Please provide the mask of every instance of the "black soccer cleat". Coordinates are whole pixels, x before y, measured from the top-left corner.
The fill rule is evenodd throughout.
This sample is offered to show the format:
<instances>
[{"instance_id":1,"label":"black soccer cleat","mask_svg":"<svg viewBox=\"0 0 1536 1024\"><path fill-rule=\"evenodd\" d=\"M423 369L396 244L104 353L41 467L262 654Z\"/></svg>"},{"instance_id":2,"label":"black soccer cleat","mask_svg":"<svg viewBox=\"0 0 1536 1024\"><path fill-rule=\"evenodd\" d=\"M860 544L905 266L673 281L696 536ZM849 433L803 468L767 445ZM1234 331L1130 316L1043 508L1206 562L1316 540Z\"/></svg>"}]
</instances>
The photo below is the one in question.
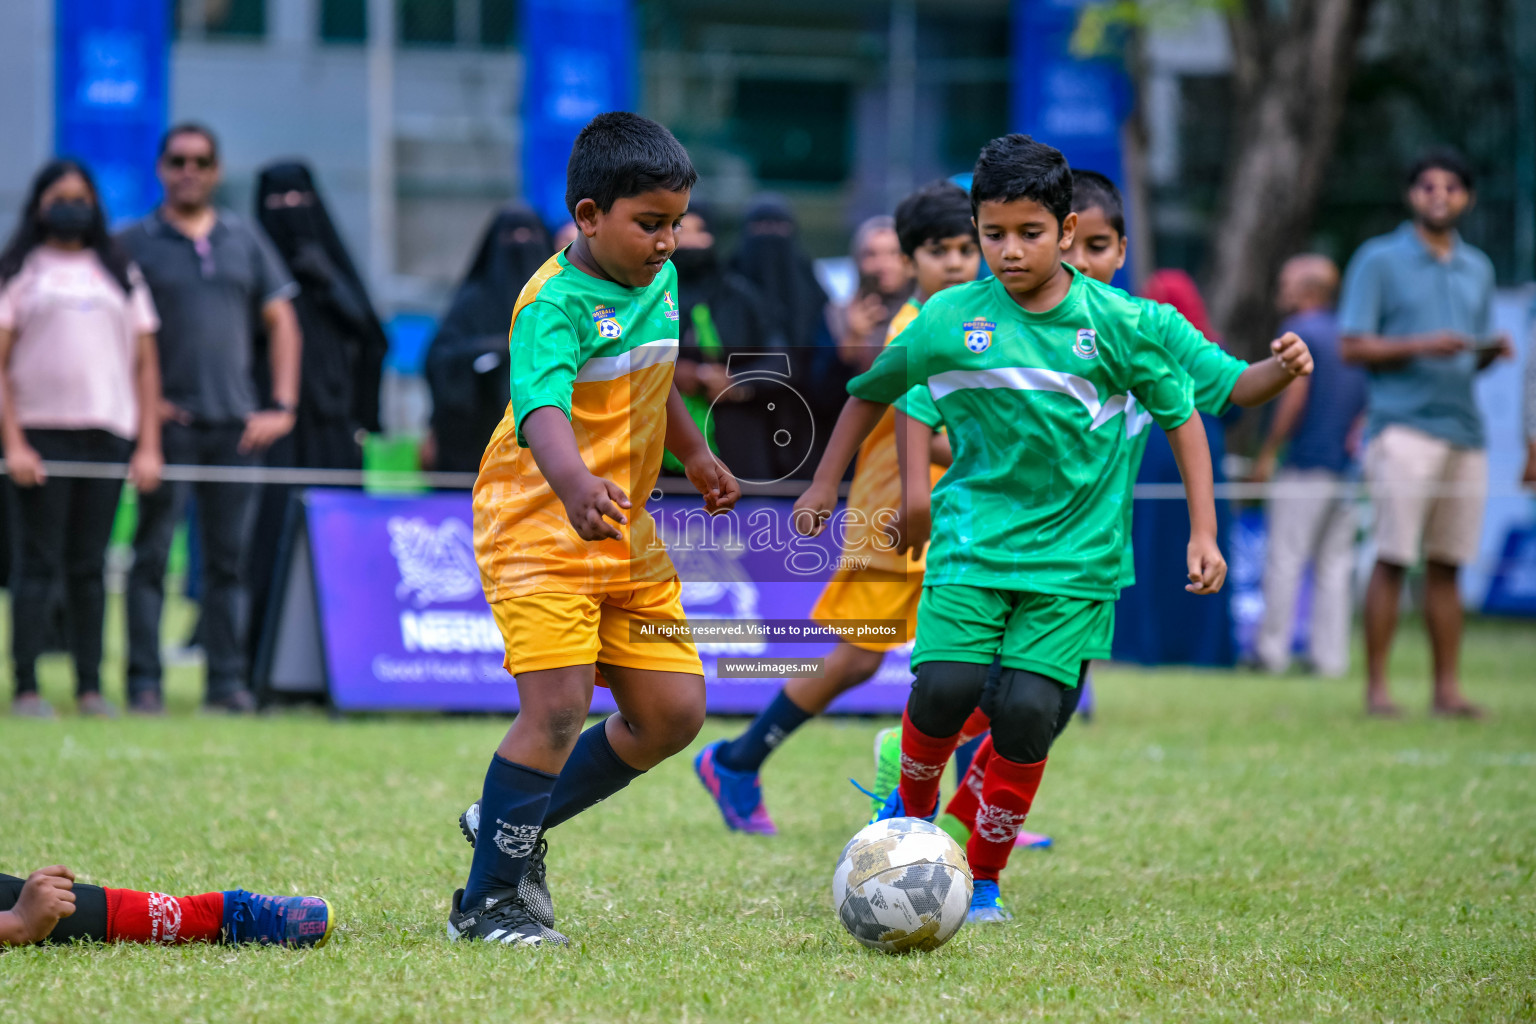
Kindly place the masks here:
<instances>
[{"instance_id":1,"label":"black soccer cleat","mask_svg":"<svg viewBox=\"0 0 1536 1024\"><path fill-rule=\"evenodd\" d=\"M547 852L547 842L542 833L529 856L523 876L519 882L517 892L531 914L544 928L554 931L555 917L552 897L548 888L545 860ZM478 800L459 816L459 828L471 846L475 845L480 822L480 805Z\"/></svg>"},{"instance_id":2,"label":"black soccer cleat","mask_svg":"<svg viewBox=\"0 0 1536 1024\"><path fill-rule=\"evenodd\" d=\"M481 941L520 946L570 945L567 937L543 926L533 918L521 899L513 892L497 898L488 898L483 907L463 909L461 904L464 893L460 888L453 894L447 926L447 937L453 941Z\"/></svg>"}]
</instances>

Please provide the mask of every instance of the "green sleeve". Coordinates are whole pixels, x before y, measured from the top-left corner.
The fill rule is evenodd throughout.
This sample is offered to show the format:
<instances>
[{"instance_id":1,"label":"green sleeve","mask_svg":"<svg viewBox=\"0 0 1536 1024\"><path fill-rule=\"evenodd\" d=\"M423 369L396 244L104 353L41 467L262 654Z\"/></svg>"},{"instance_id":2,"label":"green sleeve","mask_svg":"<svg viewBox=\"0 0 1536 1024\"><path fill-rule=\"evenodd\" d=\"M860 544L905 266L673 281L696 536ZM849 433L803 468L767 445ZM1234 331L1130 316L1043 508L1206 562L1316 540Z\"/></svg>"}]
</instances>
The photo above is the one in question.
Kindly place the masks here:
<instances>
[{"instance_id":1,"label":"green sleeve","mask_svg":"<svg viewBox=\"0 0 1536 1024\"><path fill-rule=\"evenodd\" d=\"M869 401L889 405L894 403L913 387L926 383L926 376L920 373L921 333L919 326L923 320L921 313L918 318L884 348L874 361L869 370L853 378L847 385L848 395Z\"/></svg>"},{"instance_id":2,"label":"green sleeve","mask_svg":"<svg viewBox=\"0 0 1536 1024\"><path fill-rule=\"evenodd\" d=\"M1169 430L1182 425L1195 411L1192 380L1159 338L1155 317L1144 310L1138 321L1133 341L1120 369L1124 376L1123 384L1160 427Z\"/></svg>"},{"instance_id":3,"label":"green sleeve","mask_svg":"<svg viewBox=\"0 0 1536 1024\"><path fill-rule=\"evenodd\" d=\"M580 345L574 328L565 314L551 302L533 301L516 314L509 340L511 397L517 441L520 446L528 447L521 427L528 414L539 407L554 406L570 418L573 387L577 377Z\"/></svg>"},{"instance_id":4,"label":"green sleeve","mask_svg":"<svg viewBox=\"0 0 1536 1024\"><path fill-rule=\"evenodd\" d=\"M1232 356L1206 337L1171 305L1158 304L1151 309L1159 338L1174 360L1183 367L1193 382L1193 399L1195 407L1202 412L1219 416L1228 409L1232 390L1248 363Z\"/></svg>"},{"instance_id":5,"label":"green sleeve","mask_svg":"<svg viewBox=\"0 0 1536 1024\"><path fill-rule=\"evenodd\" d=\"M934 401L928 388L924 384L913 387L894 404L897 410L935 430L942 429L944 424L943 418Z\"/></svg>"}]
</instances>

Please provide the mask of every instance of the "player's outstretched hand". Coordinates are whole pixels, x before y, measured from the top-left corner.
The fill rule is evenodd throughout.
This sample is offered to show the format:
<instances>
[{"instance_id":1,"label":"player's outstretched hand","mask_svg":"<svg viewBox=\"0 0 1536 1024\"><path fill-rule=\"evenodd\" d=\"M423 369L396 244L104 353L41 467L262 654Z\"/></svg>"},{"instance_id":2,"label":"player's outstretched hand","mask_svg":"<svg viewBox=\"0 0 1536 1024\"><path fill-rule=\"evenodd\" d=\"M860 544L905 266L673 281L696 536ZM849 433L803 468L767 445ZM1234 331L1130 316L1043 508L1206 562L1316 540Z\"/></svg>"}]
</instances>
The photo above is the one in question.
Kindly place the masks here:
<instances>
[{"instance_id":1,"label":"player's outstretched hand","mask_svg":"<svg viewBox=\"0 0 1536 1024\"><path fill-rule=\"evenodd\" d=\"M1227 565L1214 538L1192 537L1187 548L1188 583L1185 590L1198 595L1211 595L1220 591L1227 574Z\"/></svg>"},{"instance_id":2,"label":"player's outstretched hand","mask_svg":"<svg viewBox=\"0 0 1536 1024\"><path fill-rule=\"evenodd\" d=\"M711 516L731 510L741 495L740 485L728 468L714 455L706 449L702 454L689 459L684 465L685 475L703 497L706 510Z\"/></svg>"},{"instance_id":3,"label":"player's outstretched hand","mask_svg":"<svg viewBox=\"0 0 1536 1024\"><path fill-rule=\"evenodd\" d=\"M931 534L931 506L908 503L904 508L897 509L894 516L885 527L885 533L894 543L894 550L899 554L910 552L914 559L922 558Z\"/></svg>"},{"instance_id":4,"label":"player's outstretched hand","mask_svg":"<svg viewBox=\"0 0 1536 1024\"><path fill-rule=\"evenodd\" d=\"M837 497L835 486L827 486L817 483L812 483L796 502L793 509L792 518L794 530L805 536L815 537L821 533L835 508Z\"/></svg>"},{"instance_id":5,"label":"player's outstretched hand","mask_svg":"<svg viewBox=\"0 0 1536 1024\"><path fill-rule=\"evenodd\" d=\"M625 525L628 521L621 509L631 508L631 502L623 489L610 480L589 474L587 479L573 489L573 493L564 502L569 521L580 537L585 540L622 539L622 534L613 524Z\"/></svg>"},{"instance_id":6,"label":"player's outstretched hand","mask_svg":"<svg viewBox=\"0 0 1536 1024\"><path fill-rule=\"evenodd\" d=\"M17 900L10 912L17 927L5 936L6 941L18 944L28 944L41 941L48 936L61 918L72 915L75 910L75 896L72 891L74 875L66 866L54 865L32 872L27 879Z\"/></svg>"},{"instance_id":7,"label":"player's outstretched hand","mask_svg":"<svg viewBox=\"0 0 1536 1024\"><path fill-rule=\"evenodd\" d=\"M1272 351L1284 370L1293 378L1308 376L1313 372L1314 364L1309 348L1301 338L1293 332L1287 332L1280 337L1272 341L1270 346Z\"/></svg>"}]
</instances>

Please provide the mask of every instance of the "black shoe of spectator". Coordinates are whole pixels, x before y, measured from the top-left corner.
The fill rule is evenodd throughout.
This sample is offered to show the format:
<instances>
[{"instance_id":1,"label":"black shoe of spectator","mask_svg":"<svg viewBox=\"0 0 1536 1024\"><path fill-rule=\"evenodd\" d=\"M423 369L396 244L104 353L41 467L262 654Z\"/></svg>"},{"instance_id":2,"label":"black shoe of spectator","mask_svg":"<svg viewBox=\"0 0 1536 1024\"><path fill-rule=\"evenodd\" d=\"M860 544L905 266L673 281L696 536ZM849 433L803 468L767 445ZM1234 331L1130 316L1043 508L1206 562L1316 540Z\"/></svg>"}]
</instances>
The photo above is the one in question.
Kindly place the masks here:
<instances>
[{"instance_id":1,"label":"black shoe of spectator","mask_svg":"<svg viewBox=\"0 0 1536 1024\"><path fill-rule=\"evenodd\" d=\"M131 715L140 716L152 716L156 717L164 715L164 706L161 694L155 691L141 691L133 696L130 701L128 710Z\"/></svg>"},{"instance_id":2,"label":"black shoe of spectator","mask_svg":"<svg viewBox=\"0 0 1536 1024\"><path fill-rule=\"evenodd\" d=\"M242 689L234 691L219 699L206 701L202 708L204 712L212 714L247 715L255 713L256 705L253 695L247 690Z\"/></svg>"}]
</instances>

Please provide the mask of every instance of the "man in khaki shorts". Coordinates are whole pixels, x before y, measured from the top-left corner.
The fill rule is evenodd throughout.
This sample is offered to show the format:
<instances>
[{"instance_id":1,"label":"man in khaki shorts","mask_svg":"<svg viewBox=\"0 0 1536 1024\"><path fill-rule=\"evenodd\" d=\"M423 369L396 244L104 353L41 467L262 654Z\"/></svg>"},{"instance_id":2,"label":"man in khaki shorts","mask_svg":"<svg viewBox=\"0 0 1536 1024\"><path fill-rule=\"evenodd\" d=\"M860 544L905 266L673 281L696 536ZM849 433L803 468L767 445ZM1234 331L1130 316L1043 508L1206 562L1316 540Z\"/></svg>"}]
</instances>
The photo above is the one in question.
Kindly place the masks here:
<instances>
[{"instance_id":1,"label":"man in khaki shorts","mask_svg":"<svg viewBox=\"0 0 1536 1024\"><path fill-rule=\"evenodd\" d=\"M1490 334L1494 273L1489 257L1461 239L1454 226L1474 200L1470 165L1455 151L1436 150L1419 157L1408 174L1406 199L1413 216L1393 233L1370 240L1356 252L1346 272L1339 318L1342 357L1370 370L1367 410L1369 443L1364 461L1376 509L1377 560L1366 594L1367 712L1379 715L1398 715L1387 686L1386 665L1396 625L1404 575L1423 557L1425 564L1425 616L1431 643L1434 678L1432 712L1446 716L1479 717L1483 712L1461 694L1458 671L1462 616L1458 584L1459 567L1476 557L1487 489L1487 464L1483 424L1472 392L1475 375L1511 349L1508 339Z\"/></svg>"}]
</instances>

